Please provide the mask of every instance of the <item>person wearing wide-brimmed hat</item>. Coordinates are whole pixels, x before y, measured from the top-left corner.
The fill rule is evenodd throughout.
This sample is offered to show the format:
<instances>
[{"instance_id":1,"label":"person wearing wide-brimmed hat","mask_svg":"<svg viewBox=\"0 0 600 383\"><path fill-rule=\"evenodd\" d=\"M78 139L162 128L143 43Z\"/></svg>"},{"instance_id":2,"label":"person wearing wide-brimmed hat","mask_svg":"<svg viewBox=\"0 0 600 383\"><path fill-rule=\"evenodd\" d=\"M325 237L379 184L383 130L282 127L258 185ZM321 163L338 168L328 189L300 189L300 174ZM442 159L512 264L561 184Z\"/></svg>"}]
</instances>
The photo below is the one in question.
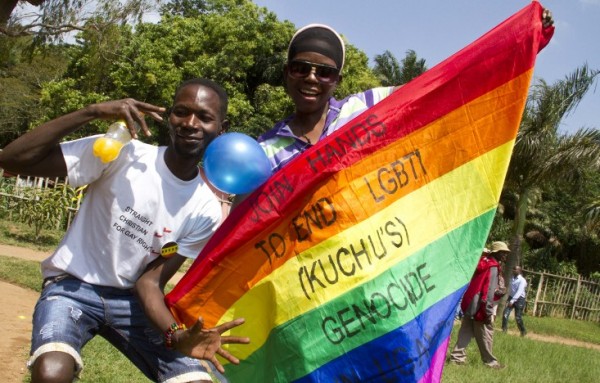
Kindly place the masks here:
<instances>
[{"instance_id":1,"label":"person wearing wide-brimmed hat","mask_svg":"<svg viewBox=\"0 0 600 383\"><path fill-rule=\"evenodd\" d=\"M449 362L456 364L466 364L466 349L472 338L476 340L482 360L487 367L498 369L504 367L492 353L494 328L493 324L496 303L495 294L497 290L500 272L500 263L505 262L510 251L505 242L492 242L491 249L483 252L469 285L463 296L461 307L464 313L456 344L450 355Z\"/></svg>"}]
</instances>

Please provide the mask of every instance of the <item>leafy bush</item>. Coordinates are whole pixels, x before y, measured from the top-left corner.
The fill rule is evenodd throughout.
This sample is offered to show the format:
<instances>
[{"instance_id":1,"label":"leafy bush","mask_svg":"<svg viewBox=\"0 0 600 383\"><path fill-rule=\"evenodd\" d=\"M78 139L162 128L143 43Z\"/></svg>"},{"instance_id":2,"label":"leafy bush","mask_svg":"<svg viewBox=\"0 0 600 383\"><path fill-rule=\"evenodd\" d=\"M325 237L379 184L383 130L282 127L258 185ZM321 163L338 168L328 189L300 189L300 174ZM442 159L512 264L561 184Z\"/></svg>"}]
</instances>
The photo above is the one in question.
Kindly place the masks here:
<instances>
[{"instance_id":1,"label":"leafy bush","mask_svg":"<svg viewBox=\"0 0 600 383\"><path fill-rule=\"evenodd\" d=\"M15 214L15 219L28 225L34 229L34 236L37 241L40 237L41 233L43 229L57 228L61 225L68 212L69 207L79 198L76 190L70 186L62 183L58 183L53 187L42 188L32 187L21 188L19 195L12 198L6 198L1 208Z\"/></svg>"}]
</instances>

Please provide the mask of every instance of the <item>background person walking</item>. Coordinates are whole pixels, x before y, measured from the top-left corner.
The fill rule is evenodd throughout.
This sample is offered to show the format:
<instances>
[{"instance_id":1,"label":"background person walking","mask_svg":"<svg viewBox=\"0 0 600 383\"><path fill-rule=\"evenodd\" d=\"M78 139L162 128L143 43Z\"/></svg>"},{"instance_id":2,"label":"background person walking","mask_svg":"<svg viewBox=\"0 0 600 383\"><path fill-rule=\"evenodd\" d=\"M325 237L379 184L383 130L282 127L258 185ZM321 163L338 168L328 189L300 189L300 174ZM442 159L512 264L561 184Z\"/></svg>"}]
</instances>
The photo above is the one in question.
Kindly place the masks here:
<instances>
[{"instance_id":1,"label":"background person walking","mask_svg":"<svg viewBox=\"0 0 600 383\"><path fill-rule=\"evenodd\" d=\"M522 317L526 302L526 295L525 290L527 286L527 282L522 275L522 270L520 266L515 266L512 271L513 275L510 282L510 288L509 297L507 301L507 304L503 312L502 325L502 331L506 333L508 326L508 319L513 308L515 309L515 320L522 336L526 336L527 332L523 322Z\"/></svg>"},{"instance_id":2,"label":"background person walking","mask_svg":"<svg viewBox=\"0 0 600 383\"><path fill-rule=\"evenodd\" d=\"M483 363L490 368L499 369L506 367L498 361L492 352L494 331L493 324L496 302L494 298L499 282L500 263L505 262L510 251L505 242L492 242L491 252L484 251L477 266L474 274L462 298L461 307L464 313L456 344L448 359L451 364L466 364L466 349L473 337L477 343Z\"/></svg>"}]
</instances>

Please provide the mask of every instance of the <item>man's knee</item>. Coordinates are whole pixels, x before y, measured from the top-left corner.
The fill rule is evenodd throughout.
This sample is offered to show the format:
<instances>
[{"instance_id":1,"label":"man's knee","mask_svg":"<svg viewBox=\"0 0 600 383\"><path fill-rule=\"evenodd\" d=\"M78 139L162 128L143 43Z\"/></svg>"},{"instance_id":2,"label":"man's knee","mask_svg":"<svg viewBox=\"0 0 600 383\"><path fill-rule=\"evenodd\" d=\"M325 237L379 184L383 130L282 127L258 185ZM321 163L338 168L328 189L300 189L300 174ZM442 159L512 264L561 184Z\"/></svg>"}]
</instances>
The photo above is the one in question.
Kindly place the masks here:
<instances>
[{"instance_id":1,"label":"man's knee","mask_svg":"<svg viewBox=\"0 0 600 383\"><path fill-rule=\"evenodd\" d=\"M31 369L31 383L41 382L52 383L72 382L75 374L75 361L73 357L66 353L62 352L49 352L39 356L35 361Z\"/></svg>"}]
</instances>

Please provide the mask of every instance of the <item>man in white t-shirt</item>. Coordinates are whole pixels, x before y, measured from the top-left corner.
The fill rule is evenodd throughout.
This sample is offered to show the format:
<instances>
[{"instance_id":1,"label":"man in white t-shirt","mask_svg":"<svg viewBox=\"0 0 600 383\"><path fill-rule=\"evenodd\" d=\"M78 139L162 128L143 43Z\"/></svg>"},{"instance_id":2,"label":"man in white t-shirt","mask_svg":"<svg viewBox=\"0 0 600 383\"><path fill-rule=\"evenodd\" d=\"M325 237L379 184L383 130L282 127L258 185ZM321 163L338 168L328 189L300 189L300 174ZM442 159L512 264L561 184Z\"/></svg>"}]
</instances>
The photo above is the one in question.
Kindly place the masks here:
<instances>
[{"instance_id":1,"label":"man in white t-shirt","mask_svg":"<svg viewBox=\"0 0 600 383\"><path fill-rule=\"evenodd\" d=\"M248 338L220 336L223 332L243 323L243 319L232 320L213 329L203 329L202 318L190 329L176 322L164 302L164 286L187 258L195 258L216 229L221 219L220 204L200 175L198 166L207 145L227 128L227 95L219 85L207 79L194 79L181 83L167 117L171 141L168 146L158 147L135 140L125 146L113 162L104 163L93 155L93 145L99 135L62 143L63 138L94 119L125 120L133 137L137 138L135 123L149 136L143 114L160 121L164 108L130 99L93 104L43 124L8 145L0 154L0 166L14 173L26 175L61 177L67 176L72 186L88 185L86 195L73 223L55 252L42 263L44 287L34 313L30 362L32 381L72 381L82 370L81 348L96 335L104 337L123 353L152 381L211 382L211 373L224 381L222 365L215 359L217 353L232 363L240 362L221 348L221 343L248 343ZM204 364L192 358L208 360Z\"/></svg>"}]
</instances>

